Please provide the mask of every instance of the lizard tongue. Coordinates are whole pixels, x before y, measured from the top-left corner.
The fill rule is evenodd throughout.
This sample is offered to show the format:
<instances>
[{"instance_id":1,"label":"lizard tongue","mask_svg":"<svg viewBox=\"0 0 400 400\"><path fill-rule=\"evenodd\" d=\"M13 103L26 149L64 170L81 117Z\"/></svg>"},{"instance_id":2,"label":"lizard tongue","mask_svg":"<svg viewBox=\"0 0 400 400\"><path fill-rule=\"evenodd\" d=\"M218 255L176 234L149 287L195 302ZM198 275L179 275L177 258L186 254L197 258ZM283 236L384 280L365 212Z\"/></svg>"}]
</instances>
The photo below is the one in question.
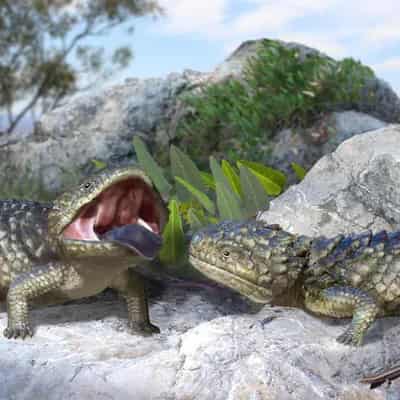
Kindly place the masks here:
<instances>
[{"instance_id":1,"label":"lizard tongue","mask_svg":"<svg viewBox=\"0 0 400 400\"><path fill-rule=\"evenodd\" d=\"M162 240L160 235L154 233L147 228L139 224L130 224L114 228L106 232L101 238L107 240L115 242L121 245L132 249L140 255L147 259L154 259L158 253L162 245Z\"/></svg>"}]
</instances>

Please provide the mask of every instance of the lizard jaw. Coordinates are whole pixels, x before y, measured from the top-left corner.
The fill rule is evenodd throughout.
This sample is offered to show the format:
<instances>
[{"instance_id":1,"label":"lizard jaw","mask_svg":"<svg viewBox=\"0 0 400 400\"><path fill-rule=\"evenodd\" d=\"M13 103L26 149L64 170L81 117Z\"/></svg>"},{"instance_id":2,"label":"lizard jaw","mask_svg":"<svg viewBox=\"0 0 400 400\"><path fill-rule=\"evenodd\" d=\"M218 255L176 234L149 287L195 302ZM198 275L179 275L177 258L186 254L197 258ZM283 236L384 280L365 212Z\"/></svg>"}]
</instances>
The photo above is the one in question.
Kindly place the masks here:
<instances>
[{"instance_id":1,"label":"lizard jaw","mask_svg":"<svg viewBox=\"0 0 400 400\"><path fill-rule=\"evenodd\" d=\"M137 177L123 180L110 185L98 195L80 208L73 219L64 229L62 233L62 239L67 243L72 241L90 245L111 240L115 236L121 240L113 240L121 245L126 245L129 241L129 235L147 243L140 243L136 241L138 248L148 248L150 242L158 243L156 236L160 239L161 223L160 204L151 187L141 179ZM150 235L140 234L140 229L149 231ZM133 225L138 226L132 230ZM123 227L131 227L124 230Z\"/></svg>"},{"instance_id":2,"label":"lizard jaw","mask_svg":"<svg viewBox=\"0 0 400 400\"><path fill-rule=\"evenodd\" d=\"M192 255L189 255L189 261L192 265L206 276L213 280L238 292L256 303L265 304L271 303L272 299L272 292L268 289L240 277L226 270L219 268L199 259Z\"/></svg>"}]
</instances>

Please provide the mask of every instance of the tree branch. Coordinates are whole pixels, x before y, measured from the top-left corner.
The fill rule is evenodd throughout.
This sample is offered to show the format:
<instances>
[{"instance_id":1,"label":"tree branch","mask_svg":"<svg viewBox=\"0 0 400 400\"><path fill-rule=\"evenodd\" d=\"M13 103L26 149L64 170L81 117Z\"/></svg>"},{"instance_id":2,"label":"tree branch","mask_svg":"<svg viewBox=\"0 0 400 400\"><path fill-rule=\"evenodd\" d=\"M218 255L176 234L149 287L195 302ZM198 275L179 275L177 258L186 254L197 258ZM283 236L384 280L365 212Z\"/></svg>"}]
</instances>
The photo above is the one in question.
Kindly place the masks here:
<instances>
[{"instance_id":1,"label":"tree branch","mask_svg":"<svg viewBox=\"0 0 400 400\"><path fill-rule=\"evenodd\" d=\"M11 133L26 114L37 102L42 96L45 88L47 84L52 77L51 71L48 75L46 75L36 92L31 99L27 104L16 116L12 122L7 129L7 133ZM92 26L91 24L87 24L84 30L80 33L75 36L71 41L69 45L59 57L57 57L57 64L60 65L65 59L79 41L90 33L90 30Z\"/></svg>"}]
</instances>

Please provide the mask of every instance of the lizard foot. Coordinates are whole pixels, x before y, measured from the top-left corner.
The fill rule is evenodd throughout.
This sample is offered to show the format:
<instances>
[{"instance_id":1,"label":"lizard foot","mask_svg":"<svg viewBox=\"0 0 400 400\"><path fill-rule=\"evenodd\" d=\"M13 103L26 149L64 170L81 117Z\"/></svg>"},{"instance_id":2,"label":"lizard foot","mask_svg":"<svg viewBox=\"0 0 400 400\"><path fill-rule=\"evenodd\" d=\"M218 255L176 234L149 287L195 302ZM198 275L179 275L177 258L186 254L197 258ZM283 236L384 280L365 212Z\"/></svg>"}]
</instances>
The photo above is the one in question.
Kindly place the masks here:
<instances>
[{"instance_id":1,"label":"lizard foot","mask_svg":"<svg viewBox=\"0 0 400 400\"><path fill-rule=\"evenodd\" d=\"M25 323L19 323L17 324L13 324L13 326L9 326L4 330L3 334L6 338L10 339L11 338L19 338L25 339L25 337L32 337L33 335L33 331L29 324Z\"/></svg>"},{"instance_id":2,"label":"lizard foot","mask_svg":"<svg viewBox=\"0 0 400 400\"><path fill-rule=\"evenodd\" d=\"M129 327L132 334L138 334L144 336L149 336L151 335L160 333L160 329L156 326L152 324L149 322L129 322Z\"/></svg>"},{"instance_id":3,"label":"lizard foot","mask_svg":"<svg viewBox=\"0 0 400 400\"><path fill-rule=\"evenodd\" d=\"M337 342L341 343L345 345L356 346L361 346L362 342L362 335L356 335L353 330L349 329L348 329L336 338Z\"/></svg>"}]
</instances>

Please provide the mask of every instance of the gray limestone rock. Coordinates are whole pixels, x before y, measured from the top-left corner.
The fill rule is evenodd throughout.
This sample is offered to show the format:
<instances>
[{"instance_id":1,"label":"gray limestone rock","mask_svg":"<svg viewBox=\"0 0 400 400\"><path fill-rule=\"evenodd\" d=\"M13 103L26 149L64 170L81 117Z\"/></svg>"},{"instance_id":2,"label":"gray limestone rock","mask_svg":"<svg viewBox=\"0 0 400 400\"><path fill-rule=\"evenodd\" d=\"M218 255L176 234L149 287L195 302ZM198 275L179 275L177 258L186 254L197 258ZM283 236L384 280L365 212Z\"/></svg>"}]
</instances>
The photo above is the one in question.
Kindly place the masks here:
<instances>
[{"instance_id":1,"label":"gray limestone rock","mask_svg":"<svg viewBox=\"0 0 400 400\"><path fill-rule=\"evenodd\" d=\"M280 223L285 230L313 236L320 235L332 236L341 233L347 233L371 229L375 231L382 229L392 230L400 228L400 193L398 189L400 180L400 125L389 125L387 127L355 136L341 144L336 151L323 157L316 164L308 173L303 181L299 184L291 187L278 198L271 202L269 210L261 213L258 217L271 223Z\"/></svg>"},{"instance_id":2,"label":"gray limestone rock","mask_svg":"<svg viewBox=\"0 0 400 400\"><path fill-rule=\"evenodd\" d=\"M290 184L298 181L291 167L293 161L308 170L324 155L330 153L336 149L339 144L355 135L385 127L388 124L384 122L364 113L353 111L336 112L328 113L310 127L305 129L299 128L286 129L279 132L271 141L270 146L272 150L265 158L265 163L274 167L284 172L287 176Z\"/></svg>"},{"instance_id":3,"label":"gray limestone rock","mask_svg":"<svg viewBox=\"0 0 400 400\"><path fill-rule=\"evenodd\" d=\"M400 389L396 381L390 388L381 387L371 391L368 386L358 382L360 378L396 362L400 355L397 344L400 326L394 318L380 319L369 334L365 345L357 350L337 343L334 338L345 328L345 323L334 323L313 317L299 310L267 306L257 313L250 313L247 307L229 293L219 288L197 288L169 286L164 293L153 300L150 308L152 319L161 329L161 334L146 338L129 335L126 331L126 316L122 302L110 297L90 303L64 305L35 310L32 316L38 325L35 336L25 341L0 338L0 399L15 400L113 399L118 400L236 400L247 399L274 400L321 400L325 399L384 400ZM5 313L0 313L0 330L6 325Z\"/></svg>"},{"instance_id":4,"label":"gray limestone rock","mask_svg":"<svg viewBox=\"0 0 400 400\"><path fill-rule=\"evenodd\" d=\"M261 41L246 41L212 72L204 73L188 70L181 73L171 73L165 78L137 79L128 79L124 84L91 92L78 94L64 100L60 106L43 116L34 134L27 136L16 135L8 137L2 137L0 141L0 178L5 186L20 186L28 180L38 181L46 191L56 192L85 173L90 171L93 159L104 161L109 165L130 163L135 159L131 139L136 135L143 137L151 147L155 142L158 148L162 148L175 138L177 126L181 117L192 111L182 102L182 95L188 93L195 94L206 84L240 76L247 59L254 55ZM366 112L385 122L398 122L400 118L400 101L389 85L377 79L370 82L368 87L376 94L373 103L367 101L367 95L357 104L344 106ZM297 49L303 58L318 51L296 43L288 43L280 42L286 46ZM356 123L354 130L359 131ZM311 147L308 153L314 153ZM282 137L278 135L278 142Z\"/></svg>"}]
</instances>

